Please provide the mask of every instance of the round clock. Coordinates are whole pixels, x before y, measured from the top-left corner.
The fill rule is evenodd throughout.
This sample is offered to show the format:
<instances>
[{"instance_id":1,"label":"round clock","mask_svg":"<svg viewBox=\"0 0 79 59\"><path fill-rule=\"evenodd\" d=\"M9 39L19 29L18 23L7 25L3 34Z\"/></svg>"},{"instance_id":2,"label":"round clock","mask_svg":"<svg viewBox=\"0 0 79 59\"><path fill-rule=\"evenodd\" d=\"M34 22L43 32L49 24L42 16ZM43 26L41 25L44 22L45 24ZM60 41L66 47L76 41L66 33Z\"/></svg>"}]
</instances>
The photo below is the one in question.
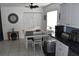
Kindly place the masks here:
<instances>
[{"instance_id":1,"label":"round clock","mask_svg":"<svg viewBox=\"0 0 79 59\"><path fill-rule=\"evenodd\" d=\"M18 17L17 14L13 13L11 13L10 15L9 13L8 20L9 22L14 24L15 23L18 21Z\"/></svg>"}]
</instances>

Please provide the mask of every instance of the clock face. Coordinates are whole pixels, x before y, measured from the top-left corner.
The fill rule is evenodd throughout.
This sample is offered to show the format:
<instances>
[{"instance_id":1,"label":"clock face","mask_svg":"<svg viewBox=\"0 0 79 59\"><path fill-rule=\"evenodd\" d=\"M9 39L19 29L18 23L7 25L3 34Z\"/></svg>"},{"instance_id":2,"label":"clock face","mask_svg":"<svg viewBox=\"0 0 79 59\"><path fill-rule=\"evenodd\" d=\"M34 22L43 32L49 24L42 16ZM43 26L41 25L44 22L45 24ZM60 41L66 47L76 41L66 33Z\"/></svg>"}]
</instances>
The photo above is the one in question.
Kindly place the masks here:
<instances>
[{"instance_id":1,"label":"clock face","mask_svg":"<svg viewBox=\"0 0 79 59\"><path fill-rule=\"evenodd\" d=\"M16 23L18 21L18 17L17 14L13 13L11 13L8 17L8 21L11 23Z\"/></svg>"}]
</instances>

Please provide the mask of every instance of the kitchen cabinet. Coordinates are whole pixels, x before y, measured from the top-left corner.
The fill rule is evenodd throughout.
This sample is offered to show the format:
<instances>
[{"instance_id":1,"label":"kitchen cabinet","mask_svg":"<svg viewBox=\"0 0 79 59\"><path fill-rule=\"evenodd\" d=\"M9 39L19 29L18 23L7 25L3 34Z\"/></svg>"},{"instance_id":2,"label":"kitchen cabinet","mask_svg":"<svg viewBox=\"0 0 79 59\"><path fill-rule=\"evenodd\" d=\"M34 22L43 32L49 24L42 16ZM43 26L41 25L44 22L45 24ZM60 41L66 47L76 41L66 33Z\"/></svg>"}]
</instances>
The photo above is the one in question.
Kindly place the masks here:
<instances>
[{"instance_id":1,"label":"kitchen cabinet","mask_svg":"<svg viewBox=\"0 0 79 59\"><path fill-rule=\"evenodd\" d=\"M77 28L79 28L79 4L72 4L71 8L70 6L71 10L71 26Z\"/></svg>"},{"instance_id":2,"label":"kitchen cabinet","mask_svg":"<svg viewBox=\"0 0 79 59\"><path fill-rule=\"evenodd\" d=\"M61 4L60 11L60 18L59 22L60 20L60 25L63 25L72 27L79 28L79 4L74 4L70 3L72 4L66 3L67 4L63 3L65 4Z\"/></svg>"},{"instance_id":3,"label":"kitchen cabinet","mask_svg":"<svg viewBox=\"0 0 79 59\"><path fill-rule=\"evenodd\" d=\"M57 40L56 43L56 56L67 56L68 54L68 49L69 47L61 42Z\"/></svg>"},{"instance_id":4,"label":"kitchen cabinet","mask_svg":"<svg viewBox=\"0 0 79 59\"><path fill-rule=\"evenodd\" d=\"M62 25L71 26L71 10L70 5L66 4L62 4L61 6L60 15L60 22Z\"/></svg>"}]
</instances>

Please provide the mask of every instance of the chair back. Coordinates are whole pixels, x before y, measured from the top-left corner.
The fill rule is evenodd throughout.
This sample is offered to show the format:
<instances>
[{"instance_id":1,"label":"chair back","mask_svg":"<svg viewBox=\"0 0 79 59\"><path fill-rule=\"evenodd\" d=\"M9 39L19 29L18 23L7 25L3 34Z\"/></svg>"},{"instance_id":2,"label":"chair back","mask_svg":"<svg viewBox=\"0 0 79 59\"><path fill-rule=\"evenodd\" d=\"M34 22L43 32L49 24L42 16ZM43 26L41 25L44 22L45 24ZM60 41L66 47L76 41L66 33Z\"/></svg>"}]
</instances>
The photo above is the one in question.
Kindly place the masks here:
<instances>
[{"instance_id":1,"label":"chair back","mask_svg":"<svg viewBox=\"0 0 79 59\"><path fill-rule=\"evenodd\" d=\"M30 36L33 35L33 31L26 31L26 36Z\"/></svg>"}]
</instances>

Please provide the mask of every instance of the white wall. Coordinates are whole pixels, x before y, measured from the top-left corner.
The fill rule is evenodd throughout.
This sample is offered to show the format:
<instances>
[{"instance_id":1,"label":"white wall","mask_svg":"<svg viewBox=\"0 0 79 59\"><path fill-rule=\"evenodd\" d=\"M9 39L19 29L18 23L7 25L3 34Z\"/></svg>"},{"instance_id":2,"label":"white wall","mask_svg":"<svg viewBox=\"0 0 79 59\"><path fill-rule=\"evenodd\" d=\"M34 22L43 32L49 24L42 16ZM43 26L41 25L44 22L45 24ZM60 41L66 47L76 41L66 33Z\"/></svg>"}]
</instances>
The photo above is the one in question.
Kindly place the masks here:
<instances>
[{"instance_id":1,"label":"white wall","mask_svg":"<svg viewBox=\"0 0 79 59\"><path fill-rule=\"evenodd\" d=\"M71 26L72 27L79 28L79 3L64 3L66 4L62 4L61 7L61 17L60 22L59 20L60 25Z\"/></svg>"},{"instance_id":2,"label":"white wall","mask_svg":"<svg viewBox=\"0 0 79 59\"><path fill-rule=\"evenodd\" d=\"M23 39L24 32L23 34L23 29L25 32L23 25L24 25L23 16L24 13L27 12L32 13L30 12L35 12L42 13L43 11L43 9L39 8L32 10L28 8L20 7L2 7L1 10L2 24L3 28L4 40L5 40L9 39L7 37L7 33L9 30L10 32L12 28L15 28L16 31L19 31L20 35L19 33L21 39L22 37ZM8 15L11 13L16 13L18 15L19 19L17 23L15 24L13 24L9 23L8 19ZM40 19L39 21L38 19L38 22L42 20L44 19ZM30 16L30 15L29 14L29 16ZM39 16L38 15L38 17L39 17ZM27 21L28 21L28 20L27 19ZM43 26L43 23L42 24Z\"/></svg>"}]
</instances>

